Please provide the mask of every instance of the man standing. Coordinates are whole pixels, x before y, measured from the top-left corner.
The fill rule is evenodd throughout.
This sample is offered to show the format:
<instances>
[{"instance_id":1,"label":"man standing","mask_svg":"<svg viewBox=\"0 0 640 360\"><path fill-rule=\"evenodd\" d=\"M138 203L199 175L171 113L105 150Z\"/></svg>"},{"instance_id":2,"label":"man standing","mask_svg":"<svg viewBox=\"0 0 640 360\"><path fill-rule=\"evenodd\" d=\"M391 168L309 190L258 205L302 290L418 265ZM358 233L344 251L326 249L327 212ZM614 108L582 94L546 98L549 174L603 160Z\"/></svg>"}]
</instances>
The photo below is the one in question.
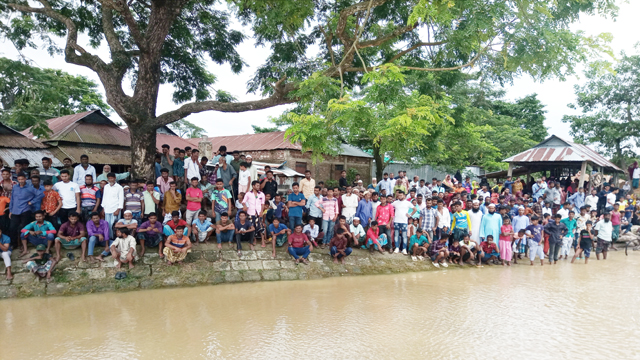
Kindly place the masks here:
<instances>
[{"instance_id":1,"label":"man standing","mask_svg":"<svg viewBox=\"0 0 640 360\"><path fill-rule=\"evenodd\" d=\"M260 190L260 183L255 179L251 184L252 191L248 192L243 199L243 210L250 218L252 226L255 230L254 234L257 236L261 235L264 231L264 227L262 223L262 213L264 212L265 200L265 195ZM304 201L304 196L301 193L302 199ZM294 183L296 189L298 185ZM290 218L292 213L290 209ZM299 215L301 218L301 209ZM235 230L238 230L237 225Z\"/></svg>"},{"instance_id":2,"label":"man standing","mask_svg":"<svg viewBox=\"0 0 640 360\"><path fill-rule=\"evenodd\" d=\"M184 162L184 184L190 184L190 179L197 178L198 183L201 180L200 171L201 164L198 160L199 153L199 149L191 149L191 157L187 158Z\"/></svg>"},{"instance_id":3,"label":"man standing","mask_svg":"<svg viewBox=\"0 0 640 360\"><path fill-rule=\"evenodd\" d=\"M69 170L63 169L60 173L60 177L61 181L57 182L52 188L59 194L62 199L62 208L58 211L60 223L63 224L67 222L69 214L74 211L80 214L81 210L81 199L79 185L71 181L70 182Z\"/></svg>"},{"instance_id":4,"label":"man standing","mask_svg":"<svg viewBox=\"0 0 640 360\"><path fill-rule=\"evenodd\" d=\"M294 229L296 224L302 224L302 220L303 210L306 203L306 197L299 190L299 183L292 183L292 189L293 193L288 196L287 201L287 205L289 209L289 221L290 229Z\"/></svg>"},{"instance_id":5,"label":"man standing","mask_svg":"<svg viewBox=\"0 0 640 360\"><path fill-rule=\"evenodd\" d=\"M170 169L172 168L165 168L161 169L161 177L157 178L155 183L157 184L160 190L160 193L163 194L167 191L168 191L170 187L170 183L174 181L174 180L170 175Z\"/></svg>"},{"instance_id":6,"label":"man standing","mask_svg":"<svg viewBox=\"0 0 640 360\"><path fill-rule=\"evenodd\" d=\"M586 196L585 201L585 206L589 206L593 210L597 210L598 206L598 203L599 199L597 195L597 190L593 189L590 195Z\"/></svg>"},{"instance_id":7,"label":"man standing","mask_svg":"<svg viewBox=\"0 0 640 360\"><path fill-rule=\"evenodd\" d=\"M86 174L84 181L84 185L79 186L80 192L82 213L81 211L81 219L85 222L89 221L89 214L93 213L97 213L100 205L101 199L101 191L97 186L93 184L93 178L91 174Z\"/></svg>"},{"instance_id":8,"label":"man standing","mask_svg":"<svg viewBox=\"0 0 640 360\"><path fill-rule=\"evenodd\" d=\"M219 165L218 168L219 179L221 178L224 184L224 188L229 191L233 191L233 184L237 177L237 174L233 166L228 165L225 157L221 157L217 160ZM237 198L237 193L233 195Z\"/></svg>"},{"instance_id":9,"label":"man standing","mask_svg":"<svg viewBox=\"0 0 640 360\"><path fill-rule=\"evenodd\" d=\"M609 212L605 212L602 221L598 221L593 229L597 237L597 241L596 254L597 260L600 260L600 254L602 254L605 261L607 258L608 249L612 242L613 226L611 220L611 215Z\"/></svg>"},{"instance_id":10,"label":"man standing","mask_svg":"<svg viewBox=\"0 0 640 360\"><path fill-rule=\"evenodd\" d=\"M315 184L315 180L311 178L311 171L306 169L305 174L305 178L300 181L300 190L307 199L309 199L314 193Z\"/></svg>"},{"instance_id":11,"label":"man standing","mask_svg":"<svg viewBox=\"0 0 640 360\"><path fill-rule=\"evenodd\" d=\"M178 148L174 148L174 159L172 168L174 179L176 182L177 189L184 190L184 160L186 152L183 150Z\"/></svg>"},{"instance_id":12,"label":"man standing","mask_svg":"<svg viewBox=\"0 0 640 360\"><path fill-rule=\"evenodd\" d=\"M271 197L271 199L274 199L278 189L278 185L276 179L275 181L273 173L270 169L266 172L266 176L261 182L261 189L265 194L265 195L269 194ZM301 180L305 182L305 179Z\"/></svg>"},{"instance_id":13,"label":"man standing","mask_svg":"<svg viewBox=\"0 0 640 360\"><path fill-rule=\"evenodd\" d=\"M103 171L97 178L93 178L94 182L99 188L102 181L109 181L107 180L107 176L111 171L111 166L109 165L104 165L103 167ZM123 173L117 173L116 176L116 181L120 181L121 180L126 179L130 176L130 172L125 172Z\"/></svg>"},{"instance_id":14,"label":"man standing","mask_svg":"<svg viewBox=\"0 0 640 360\"><path fill-rule=\"evenodd\" d=\"M381 191L382 189L386 190L386 194L388 195L393 194L393 188L395 184L395 181L389 178L389 174L388 173L384 173L383 175L383 179L380 183L380 187Z\"/></svg>"},{"instance_id":15,"label":"man standing","mask_svg":"<svg viewBox=\"0 0 640 360\"><path fill-rule=\"evenodd\" d=\"M10 235L13 240L13 244L16 249L19 245L19 233L30 221L32 216L31 203L36 196L36 190L26 183L26 175L21 171L17 176L18 185L12 187L11 198L9 205L10 229Z\"/></svg>"},{"instance_id":16,"label":"man standing","mask_svg":"<svg viewBox=\"0 0 640 360\"><path fill-rule=\"evenodd\" d=\"M36 195L31 202L31 212L34 213L39 210L41 210L41 204L44 197L44 193L45 189L41 184L41 179L39 175L31 175L31 187L36 191Z\"/></svg>"},{"instance_id":17,"label":"man standing","mask_svg":"<svg viewBox=\"0 0 640 360\"><path fill-rule=\"evenodd\" d=\"M56 168L51 167L52 162L51 158L47 157L42 157L42 164L43 166L40 170L39 168L41 180L43 183L48 180L55 184L58 180L59 174L60 174L59 170L55 169Z\"/></svg>"},{"instance_id":18,"label":"man standing","mask_svg":"<svg viewBox=\"0 0 640 360\"><path fill-rule=\"evenodd\" d=\"M366 191L363 199L359 201L357 209L355 216L359 218L364 227L368 227L373 216L373 212L371 198L371 192Z\"/></svg>"},{"instance_id":19,"label":"man standing","mask_svg":"<svg viewBox=\"0 0 640 360\"><path fill-rule=\"evenodd\" d=\"M405 200L405 193L399 190L397 200L392 203L394 210L394 236L395 248L394 253L399 253L402 246L402 254L407 256L407 235L408 219L412 217L417 210L413 207L411 203Z\"/></svg>"},{"instance_id":20,"label":"man standing","mask_svg":"<svg viewBox=\"0 0 640 360\"><path fill-rule=\"evenodd\" d=\"M339 180L339 186L341 190L342 190L346 189L349 184L346 178L347 175L346 170L342 170L341 172L341 176Z\"/></svg>"},{"instance_id":21,"label":"man standing","mask_svg":"<svg viewBox=\"0 0 640 360\"><path fill-rule=\"evenodd\" d=\"M216 223L221 221L222 214L230 212L231 208L231 202L232 196L230 191L224 188L223 179L219 178L216 181L216 189L212 191L211 195L212 207L215 214Z\"/></svg>"},{"instance_id":22,"label":"man standing","mask_svg":"<svg viewBox=\"0 0 640 360\"><path fill-rule=\"evenodd\" d=\"M212 161L214 164L219 162L220 157L224 157L227 163L227 164L231 164L235 157L227 153L227 148L224 144L219 147L219 150L215 153L213 158ZM218 176L220 175L219 173Z\"/></svg>"},{"instance_id":23,"label":"man standing","mask_svg":"<svg viewBox=\"0 0 640 360\"><path fill-rule=\"evenodd\" d=\"M110 172L107 176L107 183L102 191L103 191L103 197L102 204L105 215L105 221L107 222L109 229L109 235L110 239L114 239L113 226L120 216L124 203L124 194L122 186L116 183L116 175Z\"/></svg>"},{"instance_id":24,"label":"man standing","mask_svg":"<svg viewBox=\"0 0 640 360\"><path fill-rule=\"evenodd\" d=\"M502 216L498 213L495 212L496 208L495 204L490 204L488 207L488 213L483 216L482 221L480 227L480 241L486 241L486 237L492 234L494 239L499 238L501 228L502 224Z\"/></svg>"},{"instance_id":25,"label":"man standing","mask_svg":"<svg viewBox=\"0 0 640 360\"><path fill-rule=\"evenodd\" d=\"M199 179L194 176L191 180L191 185L186 191L187 209L185 219L188 227L191 229L191 225L199 212L202 206L203 194L202 190L199 188L198 183ZM192 233L192 231L189 232Z\"/></svg>"},{"instance_id":26,"label":"man standing","mask_svg":"<svg viewBox=\"0 0 640 360\"><path fill-rule=\"evenodd\" d=\"M433 205L432 197L428 197L426 201L424 210L421 210L420 218L419 222L421 227L425 233L429 242L429 243L433 243L434 235L435 235L438 223L438 213L436 209Z\"/></svg>"},{"instance_id":27,"label":"man standing","mask_svg":"<svg viewBox=\"0 0 640 360\"><path fill-rule=\"evenodd\" d=\"M314 219L316 224L322 224L322 220L323 216L322 211L319 207L316 206L316 203L322 203L321 189L320 186L315 186L313 193L306 201L305 207L309 210L309 218Z\"/></svg>"},{"instance_id":28,"label":"man standing","mask_svg":"<svg viewBox=\"0 0 640 360\"><path fill-rule=\"evenodd\" d=\"M563 237L567 234L568 230L565 224L561 222L562 215L556 214L554 217L554 221L550 221L545 227L544 231L549 235L549 245L548 256L550 264L556 264L558 259L559 253L562 246Z\"/></svg>"},{"instance_id":29,"label":"man standing","mask_svg":"<svg viewBox=\"0 0 640 360\"><path fill-rule=\"evenodd\" d=\"M84 180L86 175L92 175L92 178L95 179L97 178L96 170L93 166L89 164L89 157L84 154L80 156L81 163L74 168L72 182L76 184L81 184Z\"/></svg>"},{"instance_id":30,"label":"man standing","mask_svg":"<svg viewBox=\"0 0 640 360\"><path fill-rule=\"evenodd\" d=\"M167 144L163 144L161 148L162 148L162 150L161 167L168 170L168 176L173 176L173 166L175 157L171 155L170 154L170 146Z\"/></svg>"},{"instance_id":31,"label":"man standing","mask_svg":"<svg viewBox=\"0 0 640 360\"><path fill-rule=\"evenodd\" d=\"M359 200L358 196L352 193L352 188L349 184L346 187L346 194L341 196L342 202L342 215L346 217L347 224L350 225L356 212Z\"/></svg>"},{"instance_id":32,"label":"man standing","mask_svg":"<svg viewBox=\"0 0 640 360\"><path fill-rule=\"evenodd\" d=\"M73 179L74 173L74 169L72 165L73 163L71 159L67 157L68 158L63 159L63 170L67 170L69 174L69 178L70 180Z\"/></svg>"},{"instance_id":33,"label":"man standing","mask_svg":"<svg viewBox=\"0 0 640 360\"><path fill-rule=\"evenodd\" d=\"M585 192L583 187L579 187L577 192L571 196L566 200L572 205L573 205L574 210L579 209L583 207L585 203Z\"/></svg>"},{"instance_id":34,"label":"man standing","mask_svg":"<svg viewBox=\"0 0 640 360\"><path fill-rule=\"evenodd\" d=\"M251 179L258 179L257 168L257 166L252 164L252 156L251 154L247 154L245 158L247 165L248 163L247 169L250 173Z\"/></svg>"},{"instance_id":35,"label":"man standing","mask_svg":"<svg viewBox=\"0 0 640 360\"><path fill-rule=\"evenodd\" d=\"M471 227L471 232L470 239L479 244L480 242L480 228L482 221L483 213L480 209L480 202L477 200L473 200L472 205L471 211L468 212L471 224L470 229Z\"/></svg>"},{"instance_id":36,"label":"man standing","mask_svg":"<svg viewBox=\"0 0 640 360\"><path fill-rule=\"evenodd\" d=\"M463 237L467 235L472 236L471 225L471 221L468 212L462 209L462 204L458 201L454 202L451 207L456 210L455 211L452 216L451 230L453 231L454 239L460 241Z\"/></svg>"}]
</instances>

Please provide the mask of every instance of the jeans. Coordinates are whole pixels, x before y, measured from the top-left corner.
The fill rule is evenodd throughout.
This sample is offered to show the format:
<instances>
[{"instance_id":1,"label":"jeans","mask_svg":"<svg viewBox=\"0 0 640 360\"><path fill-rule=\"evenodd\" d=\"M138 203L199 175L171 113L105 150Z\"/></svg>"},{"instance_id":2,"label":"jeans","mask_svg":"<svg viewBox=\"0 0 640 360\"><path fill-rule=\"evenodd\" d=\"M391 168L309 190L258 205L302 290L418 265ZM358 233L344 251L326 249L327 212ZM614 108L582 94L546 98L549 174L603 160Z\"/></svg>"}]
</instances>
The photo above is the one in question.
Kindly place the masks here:
<instances>
[{"instance_id":1,"label":"jeans","mask_svg":"<svg viewBox=\"0 0 640 360\"><path fill-rule=\"evenodd\" d=\"M105 220L109 225L109 235L110 239L114 239L113 228L114 224L119 220L119 215L117 216L112 213L105 213Z\"/></svg>"},{"instance_id":2,"label":"jeans","mask_svg":"<svg viewBox=\"0 0 640 360\"><path fill-rule=\"evenodd\" d=\"M549 261L557 261L559 256L560 249L562 248L562 242L555 243L549 242L549 246L548 255Z\"/></svg>"},{"instance_id":3,"label":"jeans","mask_svg":"<svg viewBox=\"0 0 640 360\"><path fill-rule=\"evenodd\" d=\"M289 216L289 223L290 227L289 227L292 232L295 228L295 225L300 224L302 224L302 217L293 216Z\"/></svg>"},{"instance_id":4,"label":"jeans","mask_svg":"<svg viewBox=\"0 0 640 360\"><path fill-rule=\"evenodd\" d=\"M394 221L394 236L395 248L401 250L406 249L407 245L407 226L409 226L405 223L395 223Z\"/></svg>"},{"instance_id":5,"label":"jeans","mask_svg":"<svg viewBox=\"0 0 640 360\"><path fill-rule=\"evenodd\" d=\"M335 224L335 222L330 220L324 220L323 218L322 226L324 233L323 243L328 245L330 241L333 236L333 231Z\"/></svg>"},{"instance_id":6,"label":"jeans","mask_svg":"<svg viewBox=\"0 0 640 360\"><path fill-rule=\"evenodd\" d=\"M338 252L337 248L334 246L330 248L330 253L332 257L336 255ZM351 247L347 247L345 250L345 254L344 257L348 256L352 253L352 249ZM339 259L343 257L343 256L344 255L340 254L336 257Z\"/></svg>"},{"instance_id":7,"label":"jeans","mask_svg":"<svg viewBox=\"0 0 640 360\"><path fill-rule=\"evenodd\" d=\"M48 234L44 235L34 235L36 236L30 235L26 236L27 241L32 244L35 246L42 244L46 246L49 242L53 242L55 238L55 234Z\"/></svg>"},{"instance_id":8,"label":"jeans","mask_svg":"<svg viewBox=\"0 0 640 360\"><path fill-rule=\"evenodd\" d=\"M92 256L93 256L94 246L95 248L96 243L101 246L105 246L105 247L104 251L100 254L103 256L109 256L110 254L110 247L113 242L113 240L109 240L108 242L108 246L105 245L107 245L107 241L99 241L97 236L90 236L89 241L87 255Z\"/></svg>"},{"instance_id":9,"label":"jeans","mask_svg":"<svg viewBox=\"0 0 640 360\"><path fill-rule=\"evenodd\" d=\"M90 214L93 212L94 206L91 206L87 207L81 207L81 216L83 220L85 223L89 221L90 219Z\"/></svg>"},{"instance_id":10,"label":"jeans","mask_svg":"<svg viewBox=\"0 0 640 360\"><path fill-rule=\"evenodd\" d=\"M238 251L242 250L242 246L241 242L244 241L251 243L249 244L254 244L254 237L255 233L254 231L243 234L239 233L235 233L237 248Z\"/></svg>"},{"instance_id":11,"label":"jeans","mask_svg":"<svg viewBox=\"0 0 640 360\"><path fill-rule=\"evenodd\" d=\"M379 225L379 233L380 235L384 234L386 235L387 243L385 247L391 249L392 247L391 238L392 240L391 233L391 228L387 225Z\"/></svg>"},{"instance_id":12,"label":"jeans","mask_svg":"<svg viewBox=\"0 0 640 360\"><path fill-rule=\"evenodd\" d=\"M306 247L299 248L289 247L288 250L289 254L295 258L296 260L300 258L301 257L305 259L307 258L310 253L309 246L304 246Z\"/></svg>"},{"instance_id":13,"label":"jeans","mask_svg":"<svg viewBox=\"0 0 640 360\"><path fill-rule=\"evenodd\" d=\"M226 231L222 231L216 234L216 239L218 244L219 244L224 241L225 242L230 242L234 239L235 230L228 230Z\"/></svg>"},{"instance_id":14,"label":"jeans","mask_svg":"<svg viewBox=\"0 0 640 360\"><path fill-rule=\"evenodd\" d=\"M168 225L164 225L163 230L163 235L168 236L174 235L175 233L173 229L169 226ZM189 236L190 231L190 227L185 227L183 233L184 236Z\"/></svg>"}]
</instances>

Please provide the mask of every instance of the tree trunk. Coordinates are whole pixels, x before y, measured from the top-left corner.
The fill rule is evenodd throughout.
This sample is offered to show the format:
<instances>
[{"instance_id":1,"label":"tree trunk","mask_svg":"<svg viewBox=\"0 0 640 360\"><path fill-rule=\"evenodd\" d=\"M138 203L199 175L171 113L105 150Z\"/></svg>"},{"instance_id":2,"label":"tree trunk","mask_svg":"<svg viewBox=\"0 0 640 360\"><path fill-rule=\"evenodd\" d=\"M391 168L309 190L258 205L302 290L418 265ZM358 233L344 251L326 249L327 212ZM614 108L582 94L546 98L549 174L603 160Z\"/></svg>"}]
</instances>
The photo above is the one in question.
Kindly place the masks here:
<instances>
[{"instance_id":1,"label":"tree trunk","mask_svg":"<svg viewBox=\"0 0 640 360\"><path fill-rule=\"evenodd\" d=\"M132 179L141 178L155 181L155 177L154 158L157 151L156 148L156 130L150 127L131 124L129 127L131 142L131 166Z\"/></svg>"},{"instance_id":2,"label":"tree trunk","mask_svg":"<svg viewBox=\"0 0 640 360\"><path fill-rule=\"evenodd\" d=\"M375 144L374 143L373 150L373 155L376 166L376 177L377 181L381 181L383 178L383 171L386 166L384 162L384 157L383 159L384 154L381 154L379 145Z\"/></svg>"},{"instance_id":3,"label":"tree trunk","mask_svg":"<svg viewBox=\"0 0 640 360\"><path fill-rule=\"evenodd\" d=\"M616 148L616 161L621 169L626 172L626 162L625 162L621 146L621 139L617 139L615 144Z\"/></svg>"}]
</instances>

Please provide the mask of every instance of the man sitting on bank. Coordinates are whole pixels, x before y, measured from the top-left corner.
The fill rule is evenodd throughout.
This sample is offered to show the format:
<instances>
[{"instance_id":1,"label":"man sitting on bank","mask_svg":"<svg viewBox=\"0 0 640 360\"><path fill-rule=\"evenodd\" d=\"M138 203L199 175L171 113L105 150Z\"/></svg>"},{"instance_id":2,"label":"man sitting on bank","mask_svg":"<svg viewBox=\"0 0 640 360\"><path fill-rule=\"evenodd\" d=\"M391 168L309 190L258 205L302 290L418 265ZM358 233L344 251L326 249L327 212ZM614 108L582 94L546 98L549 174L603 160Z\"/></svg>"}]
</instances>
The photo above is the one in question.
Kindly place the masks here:
<instances>
[{"instance_id":1,"label":"man sitting on bank","mask_svg":"<svg viewBox=\"0 0 640 360\"><path fill-rule=\"evenodd\" d=\"M164 257L162 249L163 247L163 228L161 223L157 220L157 216L155 212L153 212L148 214L148 221L142 223L138 229L138 238L140 241L141 246L141 250L140 257L142 258L144 255L146 247L152 247L159 246L159 257L162 258Z\"/></svg>"},{"instance_id":2,"label":"man sitting on bank","mask_svg":"<svg viewBox=\"0 0 640 360\"><path fill-rule=\"evenodd\" d=\"M41 210L35 211L35 220L21 230L22 236L22 247L23 247L21 255L22 256L27 254L27 241L36 246L42 244L46 245L46 252L49 253L50 248L54 241L56 232L55 228L49 221L45 221L45 213Z\"/></svg>"},{"instance_id":3,"label":"man sitting on bank","mask_svg":"<svg viewBox=\"0 0 640 360\"><path fill-rule=\"evenodd\" d=\"M87 233L85 226L79 221L80 216L78 212L72 211L68 216L68 221L63 224L60 228L55 239L55 243L56 257L55 262L59 261L61 257L60 252L61 246L69 250L81 247L82 249L81 259L84 263L85 260Z\"/></svg>"},{"instance_id":4,"label":"man sitting on bank","mask_svg":"<svg viewBox=\"0 0 640 360\"><path fill-rule=\"evenodd\" d=\"M348 239L344 235L344 230L341 228L337 228L335 236L331 240L329 244L330 253L333 258L333 262L337 264L339 259L343 265L345 262L345 258L351 254L352 248L347 246Z\"/></svg>"},{"instance_id":5,"label":"man sitting on bank","mask_svg":"<svg viewBox=\"0 0 640 360\"><path fill-rule=\"evenodd\" d=\"M116 238L110 247L112 255L114 259L114 264L118 270L123 263L128 264L128 268L131 269L134 267L133 262L137 259L136 246L136 241L134 237L130 235L130 230L127 228L118 228L116 231Z\"/></svg>"},{"instance_id":6,"label":"man sitting on bank","mask_svg":"<svg viewBox=\"0 0 640 360\"><path fill-rule=\"evenodd\" d=\"M226 212L220 213L220 220L216 222L216 240L218 245L218 249L222 248L221 242L228 242L230 247L234 245L232 242L234 238L235 232L235 227L233 223L229 218L229 214Z\"/></svg>"},{"instance_id":7,"label":"man sitting on bank","mask_svg":"<svg viewBox=\"0 0 640 360\"><path fill-rule=\"evenodd\" d=\"M295 258L295 264L301 263L308 264L307 259L310 253L310 248L311 244L307 236L302 233L302 224L296 224L293 233L288 237L288 241L289 245L288 250L289 254Z\"/></svg>"},{"instance_id":8,"label":"man sitting on bank","mask_svg":"<svg viewBox=\"0 0 640 360\"><path fill-rule=\"evenodd\" d=\"M36 253L29 258L23 261L26 268L39 278L46 278L48 283L51 279L51 274L55 267L57 261L51 258L50 254L45 252L46 248L45 244L40 244L36 246Z\"/></svg>"},{"instance_id":9,"label":"man sitting on bank","mask_svg":"<svg viewBox=\"0 0 640 360\"><path fill-rule=\"evenodd\" d=\"M189 237L183 234L185 227L181 225L176 228L176 233L170 236L166 239L165 246L163 252L169 265L173 265L175 263L181 264L191 250L192 245Z\"/></svg>"}]
</instances>

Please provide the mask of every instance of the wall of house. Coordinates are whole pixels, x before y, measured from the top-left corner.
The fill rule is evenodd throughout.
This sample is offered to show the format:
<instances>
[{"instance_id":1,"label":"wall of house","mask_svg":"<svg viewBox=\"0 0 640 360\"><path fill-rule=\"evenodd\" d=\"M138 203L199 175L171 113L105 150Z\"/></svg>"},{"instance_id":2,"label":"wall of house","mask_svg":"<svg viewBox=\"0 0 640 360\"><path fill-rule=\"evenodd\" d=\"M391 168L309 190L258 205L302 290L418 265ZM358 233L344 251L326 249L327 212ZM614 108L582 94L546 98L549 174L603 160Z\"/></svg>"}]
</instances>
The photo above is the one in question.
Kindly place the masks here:
<instances>
[{"instance_id":1,"label":"wall of house","mask_svg":"<svg viewBox=\"0 0 640 360\"><path fill-rule=\"evenodd\" d=\"M306 169L312 170L312 175L317 181L338 180L340 170L354 168L361 174L361 177L365 183L369 183L371 180L372 159L366 158L347 156L326 156L324 161L313 164L310 152L305 153L295 150L263 150L261 151L255 151L243 152L246 154L251 154L254 161L264 162L279 163L287 161L287 166L301 173Z\"/></svg>"}]
</instances>

